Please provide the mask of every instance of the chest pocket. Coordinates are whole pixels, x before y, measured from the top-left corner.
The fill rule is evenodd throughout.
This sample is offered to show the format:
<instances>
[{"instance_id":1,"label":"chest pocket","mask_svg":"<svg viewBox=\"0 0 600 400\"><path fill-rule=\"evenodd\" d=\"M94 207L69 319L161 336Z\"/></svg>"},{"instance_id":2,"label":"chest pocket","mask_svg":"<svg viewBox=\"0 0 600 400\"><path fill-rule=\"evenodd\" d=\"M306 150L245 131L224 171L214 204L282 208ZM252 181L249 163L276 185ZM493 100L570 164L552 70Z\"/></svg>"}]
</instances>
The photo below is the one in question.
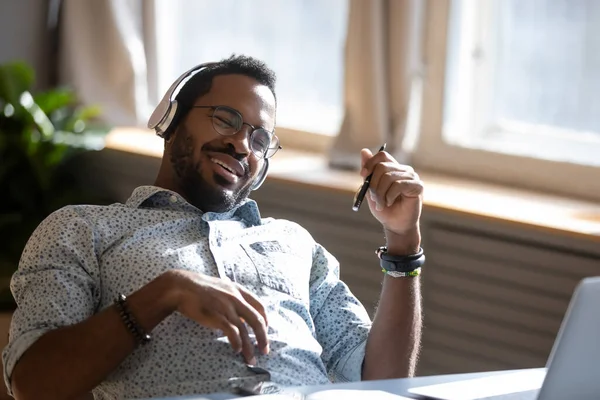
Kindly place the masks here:
<instances>
[{"instance_id":1,"label":"chest pocket","mask_svg":"<svg viewBox=\"0 0 600 400\"><path fill-rule=\"evenodd\" d=\"M307 267L303 265L303 260L286 246L276 241L268 241L241 245L244 250L256 268L260 282L267 287L286 294L298 299L302 298L303 287L309 283L301 279L301 271Z\"/></svg>"}]
</instances>

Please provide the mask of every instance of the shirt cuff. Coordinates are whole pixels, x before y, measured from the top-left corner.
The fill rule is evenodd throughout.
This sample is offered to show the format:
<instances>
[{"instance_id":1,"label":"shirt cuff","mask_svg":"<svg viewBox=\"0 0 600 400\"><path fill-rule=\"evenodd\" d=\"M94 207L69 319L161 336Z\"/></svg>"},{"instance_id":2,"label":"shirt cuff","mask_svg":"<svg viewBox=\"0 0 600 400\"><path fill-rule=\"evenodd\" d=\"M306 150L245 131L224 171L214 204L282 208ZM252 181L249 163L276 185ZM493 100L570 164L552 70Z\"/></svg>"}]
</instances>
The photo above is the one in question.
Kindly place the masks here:
<instances>
[{"instance_id":1,"label":"shirt cuff","mask_svg":"<svg viewBox=\"0 0 600 400\"><path fill-rule=\"evenodd\" d=\"M367 339L366 339L361 342L353 349L346 354L339 362L335 370L334 377L334 382L354 382L361 381L362 377L362 367L365 355Z\"/></svg>"},{"instance_id":2,"label":"shirt cuff","mask_svg":"<svg viewBox=\"0 0 600 400\"><path fill-rule=\"evenodd\" d=\"M13 396L10 380L14 367L26 350L44 334L50 329L39 329L24 333L14 340L11 340L4 350L2 355L4 371L4 379L9 395Z\"/></svg>"}]
</instances>

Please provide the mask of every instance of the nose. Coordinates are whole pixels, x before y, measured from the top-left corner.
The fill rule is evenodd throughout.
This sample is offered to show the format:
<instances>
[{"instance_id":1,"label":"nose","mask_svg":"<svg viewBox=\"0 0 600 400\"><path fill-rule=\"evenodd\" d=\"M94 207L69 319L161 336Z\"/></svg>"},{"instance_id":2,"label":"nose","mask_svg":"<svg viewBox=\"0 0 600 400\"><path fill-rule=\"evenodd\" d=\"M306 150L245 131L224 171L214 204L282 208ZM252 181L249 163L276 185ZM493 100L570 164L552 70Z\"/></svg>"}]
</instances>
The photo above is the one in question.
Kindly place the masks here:
<instances>
[{"instance_id":1,"label":"nose","mask_svg":"<svg viewBox=\"0 0 600 400\"><path fill-rule=\"evenodd\" d=\"M250 137L251 129L248 125L244 125L236 134L229 136L224 136L225 143L232 145L237 153L242 155L247 156L251 153L250 142Z\"/></svg>"}]
</instances>

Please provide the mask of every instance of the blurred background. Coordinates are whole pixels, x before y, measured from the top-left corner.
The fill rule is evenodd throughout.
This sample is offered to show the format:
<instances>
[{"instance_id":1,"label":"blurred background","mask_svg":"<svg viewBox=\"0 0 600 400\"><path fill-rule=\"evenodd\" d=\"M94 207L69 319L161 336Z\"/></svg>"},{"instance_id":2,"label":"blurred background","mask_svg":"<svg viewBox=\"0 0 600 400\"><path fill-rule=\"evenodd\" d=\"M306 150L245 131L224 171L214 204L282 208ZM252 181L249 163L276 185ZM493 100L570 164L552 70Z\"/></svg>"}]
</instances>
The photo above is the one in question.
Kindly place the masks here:
<instances>
[{"instance_id":1,"label":"blurred background","mask_svg":"<svg viewBox=\"0 0 600 400\"><path fill-rule=\"evenodd\" d=\"M263 216L289 218L303 225L342 262L342 277L371 312L376 306L381 280L374 251L383 241L381 229L365 208L354 214L349 206L360 179L356 171L362 146L376 150L384 141L397 160L414 166L426 183L422 230L428 263L424 271L425 330L419 375L544 366L575 284L584 276L600 275L600 2L593 0L291 0L0 0L0 254L1 332L5 332L14 304L7 287L23 246L35 226L53 210L70 203L106 204L125 201L135 186L153 184L164 143L145 127L147 118L173 80L194 65L242 53L262 59L278 73L278 135L284 148L273 160L272 171L263 188L252 195L260 204Z\"/></svg>"}]
</instances>

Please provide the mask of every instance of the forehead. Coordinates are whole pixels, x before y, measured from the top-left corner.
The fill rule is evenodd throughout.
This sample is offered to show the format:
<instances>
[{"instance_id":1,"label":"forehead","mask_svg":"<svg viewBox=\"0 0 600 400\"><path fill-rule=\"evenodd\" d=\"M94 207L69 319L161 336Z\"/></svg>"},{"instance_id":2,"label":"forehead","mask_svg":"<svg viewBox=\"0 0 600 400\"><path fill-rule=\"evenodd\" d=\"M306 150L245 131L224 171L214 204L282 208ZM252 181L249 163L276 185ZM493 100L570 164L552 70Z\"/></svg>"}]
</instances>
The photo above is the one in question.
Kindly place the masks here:
<instances>
[{"instance_id":1,"label":"forehead","mask_svg":"<svg viewBox=\"0 0 600 400\"><path fill-rule=\"evenodd\" d=\"M248 123L270 129L274 129L275 113L275 99L273 94L267 86L261 84L253 78L244 75L235 74L219 75L213 78L210 91L205 95L197 99L195 105L211 105L213 106L224 105L231 107L239 111Z\"/></svg>"}]
</instances>

